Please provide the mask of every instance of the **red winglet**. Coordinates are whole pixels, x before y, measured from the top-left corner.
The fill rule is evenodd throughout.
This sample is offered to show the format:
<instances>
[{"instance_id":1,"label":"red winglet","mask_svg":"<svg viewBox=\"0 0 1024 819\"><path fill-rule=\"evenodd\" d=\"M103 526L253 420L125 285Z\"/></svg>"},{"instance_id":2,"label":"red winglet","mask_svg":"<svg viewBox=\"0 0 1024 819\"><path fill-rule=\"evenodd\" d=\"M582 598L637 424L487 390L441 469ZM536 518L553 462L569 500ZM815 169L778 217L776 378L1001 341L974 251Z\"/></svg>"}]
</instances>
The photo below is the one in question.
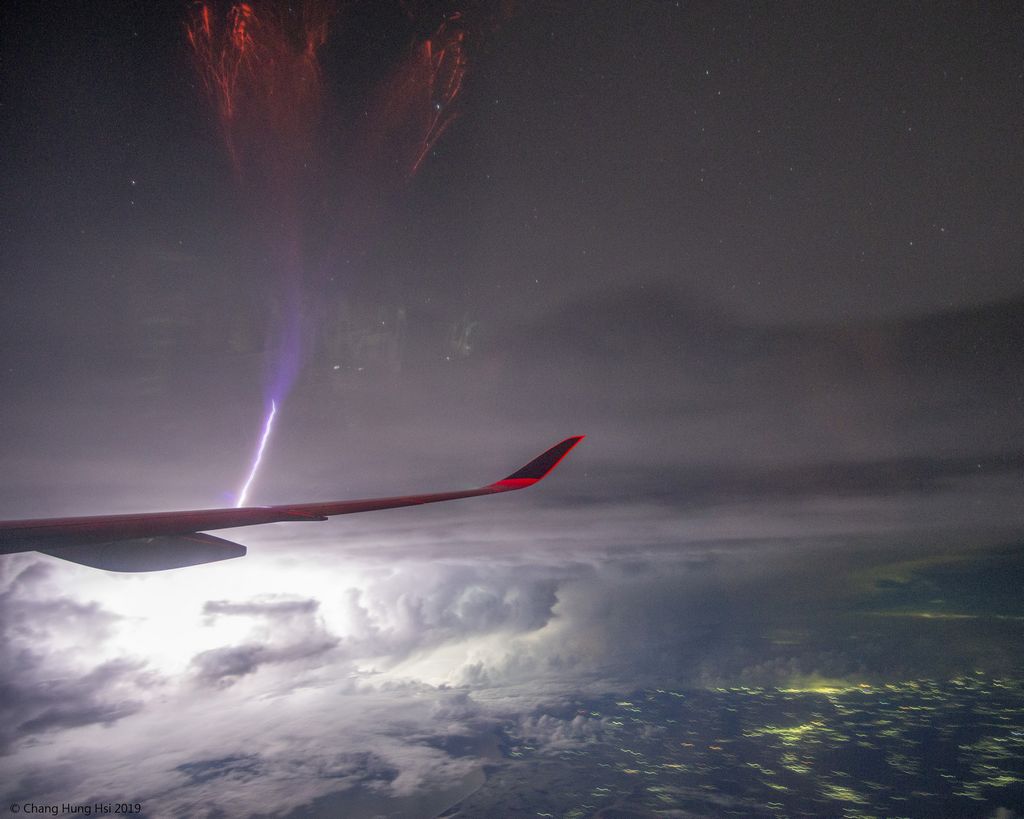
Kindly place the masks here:
<instances>
[{"instance_id":1,"label":"red winglet","mask_svg":"<svg viewBox=\"0 0 1024 819\"><path fill-rule=\"evenodd\" d=\"M555 468L558 464L585 436L573 436L552 447L512 474L490 485L493 488L505 491L528 487L541 480Z\"/></svg>"}]
</instances>

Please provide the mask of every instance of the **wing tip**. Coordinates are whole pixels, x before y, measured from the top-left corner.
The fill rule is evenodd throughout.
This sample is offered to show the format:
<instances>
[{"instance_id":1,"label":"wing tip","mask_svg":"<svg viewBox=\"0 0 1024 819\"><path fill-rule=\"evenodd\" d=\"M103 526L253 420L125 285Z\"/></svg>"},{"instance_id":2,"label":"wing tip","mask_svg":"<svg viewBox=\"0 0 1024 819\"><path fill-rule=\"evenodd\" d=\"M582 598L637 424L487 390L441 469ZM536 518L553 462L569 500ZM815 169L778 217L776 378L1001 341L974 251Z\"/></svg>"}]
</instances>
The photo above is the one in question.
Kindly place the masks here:
<instances>
[{"instance_id":1,"label":"wing tip","mask_svg":"<svg viewBox=\"0 0 1024 819\"><path fill-rule=\"evenodd\" d=\"M495 482L492 486L501 490L507 490L524 488L538 482L548 475L585 436L580 434L565 439L547 450L516 471L499 481Z\"/></svg>"}]
</instances>

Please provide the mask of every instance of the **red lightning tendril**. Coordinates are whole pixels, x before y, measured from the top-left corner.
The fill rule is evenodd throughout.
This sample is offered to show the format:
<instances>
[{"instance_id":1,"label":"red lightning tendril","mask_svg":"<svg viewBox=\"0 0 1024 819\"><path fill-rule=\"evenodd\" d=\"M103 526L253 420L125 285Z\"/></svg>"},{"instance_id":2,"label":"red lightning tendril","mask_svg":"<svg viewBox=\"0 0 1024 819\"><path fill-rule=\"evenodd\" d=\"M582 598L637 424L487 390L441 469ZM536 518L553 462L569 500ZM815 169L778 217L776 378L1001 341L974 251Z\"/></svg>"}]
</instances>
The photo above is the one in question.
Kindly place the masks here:
<instances>
[{"instance_id":1,"label":"red lightning tendril","mask_svg":"<svg viewBox=\"0 0 1024 819\"><path fill-rule=\"evenodd\" d=\"M382 93L385 127L393 132L405 131L411 141L408 147L407 172L411 177L419 170L425 158L458 115L454 104L462 88L467 66L465 31L460 27L461 13L455 12L448 17L431 37L413 46L393 76L389 85Z\"/></svg>"},{"instance_id":2,"label":"red lightning tendril","mask_svg":"<svg viewBox=\"0 0 1024 819\"><path fill-rule=\"evenodd\" d=\"M334 14L334 3L317 0L299 0L287 7L272 2L236 3L219 19L209 1L193 4L185 29L203 85L215 107L229 152L239 171L246 171L245 164L282 163L287 169L309 154L322 96L322 78L317 51L326 42L329 24ZM281 167L266 169L280 173Z\"/></svg>"}]
</instances>

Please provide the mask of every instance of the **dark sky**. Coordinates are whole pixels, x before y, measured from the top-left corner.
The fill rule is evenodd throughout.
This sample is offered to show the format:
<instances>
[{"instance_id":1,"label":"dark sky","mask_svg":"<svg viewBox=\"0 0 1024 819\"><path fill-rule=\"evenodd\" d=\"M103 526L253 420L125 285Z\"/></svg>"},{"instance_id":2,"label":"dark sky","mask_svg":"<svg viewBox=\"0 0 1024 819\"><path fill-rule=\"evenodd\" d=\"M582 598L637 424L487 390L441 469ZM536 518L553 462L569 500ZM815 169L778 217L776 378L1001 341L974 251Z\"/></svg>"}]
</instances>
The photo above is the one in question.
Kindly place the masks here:
<instances>
[{"instance_id":1,"label":"dark sky","mask_svg":"<svg viewBox=\"0 0 1024 819\"><path fill-rule=\"evenodd\" d=\"M324 91L305 143L249 134L234 165L186 41L187 3L6 4L1 13L0 338L1 518L230 506L244 478L268 399L280 400L279 419L250 499L269 504L460 487L496 478L571 433L589 436L545 484L525 494L313 525L238 532L251 551L244 560L143 577L116 576L29 554L0 561L4 725L0 761L12 798L91 798L100 778L117 798L131 784L169 816L202 798L227 810L225 785L181 778L199 760L261 757L261 788L231 809L283 811L362 781L386 762L395 798L470 781L476 768L422 740L553 702L566 691L636 685L939 677L970 669L1020 675L1023 651L1008 577L1019 586L1024 454L1024 53L1020 4L568 2L463 6L467 65L460 93L441 107L454 116L415 174L402 173L411 130L387 125L403 59L456 8L453 4L347 3L317 53ZM271 746L279 722L267 698L283 704L296 726L288 741ZM87 765L89 743L116 735L122 753ZM972 616L956 626L895 615L927 610ZM283 364L290 316L302 347L292 367Z\"/></svg>"}]
</instances>

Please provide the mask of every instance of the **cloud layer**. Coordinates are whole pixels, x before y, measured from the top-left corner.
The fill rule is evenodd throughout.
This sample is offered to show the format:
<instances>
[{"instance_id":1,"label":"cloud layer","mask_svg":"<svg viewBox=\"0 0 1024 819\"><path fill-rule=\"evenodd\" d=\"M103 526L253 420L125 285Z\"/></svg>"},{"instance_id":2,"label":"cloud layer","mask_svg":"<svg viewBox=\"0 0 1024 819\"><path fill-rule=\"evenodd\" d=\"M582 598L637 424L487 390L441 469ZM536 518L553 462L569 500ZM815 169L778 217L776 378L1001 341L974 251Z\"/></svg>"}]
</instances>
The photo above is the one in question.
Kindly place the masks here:
<instances>
[{"instance_id":1,"label":"cloud layer","mask_svg":"<svg viewBox=\"0 0 1024 819\"><path fill-rule=\"evenodd\" d=\"M983 593L991 577L1020 572L1019 555L979 542L971 550L891 538L732 539L688 543L665 535L684 521L669 516L648 548L619 551L592 535L585 549L571 528L546 532L568 547L561 553L546 542L547 560L495 550L489 530L477 528L475 549L431 555L430 527L421 530L422 541L372 555L372 537L333 566L316 558L330 543L280 541L254 550L232 570L214 565L145 579L101 574L28 556L8 560L3 582L5 754L0 760L7 798L66 801L123 798L155 805L155 815L279 815L314 804L326 810L374 811L408 798L454 800L474 786L482 764L501 761L497 748L502 732L557 751L602 735L601 720L564 712L574 696L648 686L805 685L817 680L870 682L975 670L1007 674L1021 654L1010 594ZM138 635L159 634L166 624L185 651L169 652ZM958 617L917 619L921 608ZM951 597L963 582L980 591ZM131 590L142 586L145 596L133 604Z\"/></svg>"}]
</instances>

